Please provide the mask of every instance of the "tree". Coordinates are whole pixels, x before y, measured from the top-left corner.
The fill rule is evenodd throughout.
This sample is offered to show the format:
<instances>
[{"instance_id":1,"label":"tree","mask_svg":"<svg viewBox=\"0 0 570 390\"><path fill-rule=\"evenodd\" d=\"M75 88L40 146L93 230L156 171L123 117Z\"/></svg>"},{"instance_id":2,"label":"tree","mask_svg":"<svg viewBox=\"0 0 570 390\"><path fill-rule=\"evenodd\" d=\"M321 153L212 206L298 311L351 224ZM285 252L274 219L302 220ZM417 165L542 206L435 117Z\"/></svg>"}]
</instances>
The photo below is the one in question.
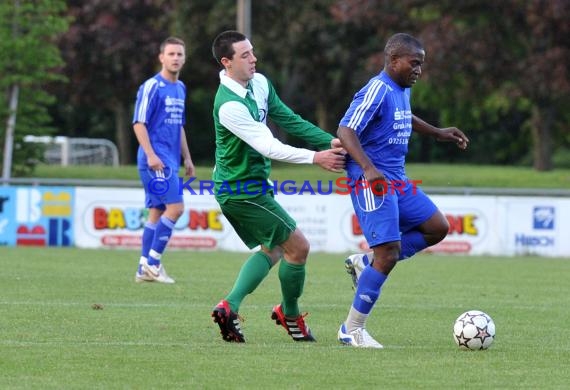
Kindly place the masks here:
<instances>
[{"instance_id":1,"label":"tree","mask_svg":"<svg viewBox=\"0 0 570 390\"><path fill-rule=\"evenodd\" d=\"M332 0L293 0L288 2L286 7L280 0L253 2L253 39L256 51L261 55L258 68L267 72L276 84L282 98L297 111L326 130L335 132L339 117L339 113L345 109L352 96L345 91L352 91L366 76L368 55L372 54L370 44L362 41L373 31L370 27L352 23L342 24L334 17L343 12L336 9Z\"/></svg>"},{"instance_id":2,"label":"tree","mask_svg":"<svg viewBox=\"0 0 570 390\"><path fill-rule=\"evenodd\" d=\"M0 56L0 90L5 90L7 94L0 94L0 123L7 123L7 128L2 137L4 144L3 178L9 178L12 173L19 175L31 172L35 163L40 157L38 148L22 142L24 135L39 135L48 134L53 131L47 108L54 100L53 96L45 91L47 83L64 80L56 71L62 64L61 56L55 42L56 37L67 29L68 22L64 15L65 2L58 0L40 0L28 1L12 0L0 3L0 52L4 55Z\"/></svg>"},{"instance_id":3,"label":"tree","mask_svg":"<svg viewBox=\"0 0 570 390\"><path fill-rule=\"evenodd\" d=\"M533 166L536 170L543 171L552 169L553 139L562 137L556 135L556 129L560 128L564 120L562 116L563 106L567 107L570 100L570 72L567 64L570 57L570 44L567 38L570 34L570 3L565 0L513 0L500 2L490 1L464 2L447 1L439 4L440 17L423 31L436 52L446 53L445 59L439 57L434 76L439 79L452 67L461 67L462 79L463 88L473 97L482 97L481 104L475 107L480 111L483 106L494 110L525 111L527 118L518 134L512 134L515 140L525 128L530 128ZM449 74L459 74L452 70Z\"/></svg>"},{"instance_id":4,"label":"tree","mask_svg":"<svg viewBox=\"0 0 570 390\"><path fill-rule=\"evenodd\" d=\"M215 147L215 136L212 112L214 97L219 85L218 71L222 69L215 60L212 54L212 44L215 37L224 30L236 29L236 0L196 1L178 0L174 4L172 15L171 32L181 36L186 43L187 62L181 73L180 78L187 86L187 124L186 129L190 148L194 162L212 163Z\"/></svg>"},{"instance_id":5,"label":"tree","mask_svg":"<svg viewBox=\"0 0 570 390\"><path fill-rule=\"evenodd\" d=\"M377 0L339 0L337 6L343 9L343 20L366 25L375 25L378 36L388 37L387 31L408 31L420 37L428 50L424 81L414 88L415 108L439 107L438 120L444 124L456 119L479 131L480 156L493 157L498 162L512 163L515 158L526 152L526 144L531 144L533 165L538 170L552 169L553 139L563 140L564 119L562 115L569 104L570 89L568 61L570 57L569 36L570 2L563 0L510 0L498 2L493 0L442 0L436 3L426 0L403 0L395 4Z\"/></svg>"},{"instance_id":6,"label":"tree","mask_svg":"<svg viewBox=\"0 0 570 390\"><path fill-rule=\"evenodd\" d=\"M71 83L64 89L58 90L58 94L67 98L67 103L59 108L59 114L68 125L75 128L82 125L89 128L74 130L70 130L85 136L98 134L117 141L121 163L128 164L134 161L134 140L131 122L132 109L138 86L158 70L158 54L160 42L170 35L169 27L171 6L169 1L161 0L120 1L110 0L68 0L69 13L74 19L69 30L61 38L59 42L66 62L64 72L70 79Z\"/></svg>"}]
</instances>

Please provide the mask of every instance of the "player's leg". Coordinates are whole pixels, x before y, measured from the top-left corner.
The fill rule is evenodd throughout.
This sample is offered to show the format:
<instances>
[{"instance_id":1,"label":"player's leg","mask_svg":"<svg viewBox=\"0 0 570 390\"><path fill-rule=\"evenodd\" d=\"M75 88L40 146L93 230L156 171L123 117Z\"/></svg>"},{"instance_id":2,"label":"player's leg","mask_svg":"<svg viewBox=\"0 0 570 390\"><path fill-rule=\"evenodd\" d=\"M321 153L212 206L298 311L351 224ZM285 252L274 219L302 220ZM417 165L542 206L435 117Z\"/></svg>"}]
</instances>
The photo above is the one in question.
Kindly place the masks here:
<instances>
[{"instance_id":1,"label":"player's leg","mask_svg":"<svg viewBox=\"0 0 570 390\"><path fill-rule=\"evenodd\" d=\"M135 277L135 281L139 282L150 281L155 281L152 277L148 276L143 268L148 261L149 252L153 241L158 221L164 210L157 208L148 208L148 217L143 229L141 249L141 254L137 271Z\"/></svg>"},{"instance_id":2,"label":"player's leg","mask_svg":"<svg viewBox=\"0 0 570 390\"><path fill-rule=\"evenodd\" d=\"M445 238L448 232L449 226L448 221L431 200L421 189L416 187L412 190L407 186L406 192L399 197L400 226L401 236L401 244L402 248L400 256L400 260L409 258L428 247L436 244Z\"/></svg>"},{"instance_id":3,"label":"player's leg","mask_svg":"<svg viewBox=\"0 0 570 390\"><path fill-rule=\"evenodd\" d=\"M161 263L161 259L165 249L172 236L172 233L177 220L182 214L184 210L184 206L182 202L178 203L167 204L165 210L157 221L155 232L149 253L148 260L148 264L151 266L159 267Z\"/></svg>"},{"instance_id":4,"label":"player's leg","mask_svg":"<svg viewBox=\"0 0 570 390\"><path fill-rule=\"evenodd\" d=\"M298 301L303 292L306 274L306 269L305 267L310 248L310 244L303 234L299 229L295 229L281 246L283 249L283 257L279 266L279 270L278 274L280 282L282 295L282 300L281 304L274 306L271 317L279 325L283 326L291 337L296 341L316 341L304 320L305 315L301 314L299 308Z\"/></svg>"},{"instance_id":5,"label":"player's leg","mask_svg":"<svg viewBox=\"0 0 570 390\"><path fill-rule=\"evenodd\" d=\"M436 210L432 216L425 222L419 225L418 229L423 235L425 241L428 247L436 244L442 241L447 235L449 231L449 223L446 218L440 210Z\"/></svg>"},{"instance_id":6,"label":"player's leg","mask_svg":"<svg viewBox=\"0 0 570 390\"><path fill-rule=\"evenodd\" d=\"M261 259L262 253L256 254L248 259L240 272L232 290L225 299L231 304L231 309L237 311L242 300L257 287L266 276L270 268L282 257L278 273L281 284L282 296L282 303L273 307L272 318L286 329L293 339L297 341L314 341L309 329L305 324L303 318L299 313L298 300L302 293L305 279L305 264L309 249L309 244L305 237L296 227L296 223L290 216L275 200L271 195L262 195L255 198L237 202L227 202L220 207L240 237L251 248L261 244L261 251L266 256L264 265Z\"/></svg>"},{"instance_id":7,"label":"player's leg","mask_svg":"<svg viewBox=\"0 0 570 390\"><path fill-rule=\"evenodd\" d=\"M383 346L370 336L366 330L366 322L372 310L380 296L383 285L386 281L390 272L398 261L400 249L400 241L395 241L376 246L373 249L374 261L363 269L357 284L355 295L353 301L346 319L339 330L338 335L339 340L346 344L358 347L371 348L382 348Z\"/></svg>"},{"instance_id":8,"label":"player's leg","mask_svg":"<svg viewBox=\"0 0 570 390\"><path fill-rule=\"evenodd\" d=\"M238 312L243 299L254 291L265 278L278 258L273 258L268 254L261 250L250 255L246 260L242 266L231 290L225 298L233 311Z\"/></svg>"},{"instance_id":9,"label":"player's leg","mask_svg":"<svg viewBox=\"0 0 570 390\"><path fill-rule=\"evenodd\" d=\"M156 229L158 222L164 211L164 209L156 208L148 208L148 217L143 230L141 252L141 257L143 257L147 262L150 249L155 235Z\"/></svg>"},{"instance_id":10,"label":"player's leg","mask_svg":"<svg viewBox=\"0 0 570 390\"><path fill-rule=\"evenodd\" d=\"M219 326L222 337L225 341L232 342L245 342L244 336L241 330L240 319L238 314L240 306L244 298L255 290L268 274L271 268L279 259L278 254L274 255L270 255L261 250L250 255L241 268L231 290L214 308L212 314L213 319Z\"/></svg>"},{"instance_id":11,"label":"player's leg","mask_svg":"<svg viewBox=\"0 0 570 390\"><path fill-rule=\"evenodd\" d=\"M176 171L172 169L164 169L169 173L165 178L163 172L148 171L141 173L141 177L145 186L147 192L148 204L149 208L163 209L164 210L156 222L156 226L153 238L148 255L148 261L143 267L148 275L158 282L171 283L175 281L167 275L161 261L164 252L171 238L175 224L184 211L183 195L179 189L178 178L172 173Z\"/></svg>"},{"instance_id":12,"label":"player's leg","mask_svg":"<svg viewBox=\"0 0 570 390\"><path fill-rule=\"evenodd\" d=\"M358 347L382 348L382 345L372 338L365 329L366 322L375 304L380 296L381 290L390 272L397 263L400 252L398 213L398 204L396 196L387 194L381 203L374 206L359 199L360 194L353 193L351 197L357 218L369 245L373 248L373 261L368 266L364 267L359 279L354 298L346 320L341 326L338 333L338 339L346 344ZM369 194L363 194L364 198L370 199Z\"/></svg>"},{"instance_id":13,"label":"player's leg","mask_svg":"<svg viewBox=\"0 0 570 390\"><path fill-rule=\"evenodd\" d=\"M147 265L149 253L153 242L157 224L165 208L160 198L156 194L152 185L155 179L155 175L150 170L144 169L139 169L139 175L145 194L145 207L148 211L147 220L143 229L141 248L141 254L135 278L136 282L154 281L155 278L147 274L144 268Z\"/></svg>"},{"instance_id":14,"label":"player's leg","mask_svg":"<svg viewBox=\"0 0 570 390\"><path fill-rule=\"evenodd\" d=\"M277 242L286 238L292 228L289 224L284 224L282 219L275 213L272 198L269 202L263 195L254 199L240 200L230 200L220 205L221 210L242 241L251 249L261 245L261 249L248 257L239 272L232 289L225 298L229 303L232 310L238 312L242 301L248 294L252 293L268 274L271 267L279 261L282 251L278 246Z\"/></svg>"},{"instance_id":15,"label":"player's leg","mask_svg":"<svg viewBox=\"0 0 570 390\"><path fill-rule=\"evenodd\" d=\"M213 310L212 315L214 322L218 323L223 338L227 341L244 342L245 340L239 326L239 319L238 314L240 306L244 298L255 290L268 274L271 268L280 258L282 251L277 245L291 231L291 226L284 226L281 220L273 210L272 202L261 196L255 199L239 200L230 200L220 205L222 212L243 242L251 249L262 244L262 249L250 255L241 268L231 290Z\"/></svg>"},{"instance_id":16,"label":"player's leg","mask_svg":"<svg viewBox=\"0 0 570 390\"><path fill-rule=\"evenodd\" d=\"M420 188L409 185L405 188L405 192L399 197L399 203L401 242L401 250L399 260L404 260L429 247L436 244L445 238L448 232L449 226L448 221L431 200ZM363 254L354 254L349 256L345 261L345 267L347 272L352 278L355 289L362 272L367 265L373 261L373 251Z\"/></svg>"}]
</instances>

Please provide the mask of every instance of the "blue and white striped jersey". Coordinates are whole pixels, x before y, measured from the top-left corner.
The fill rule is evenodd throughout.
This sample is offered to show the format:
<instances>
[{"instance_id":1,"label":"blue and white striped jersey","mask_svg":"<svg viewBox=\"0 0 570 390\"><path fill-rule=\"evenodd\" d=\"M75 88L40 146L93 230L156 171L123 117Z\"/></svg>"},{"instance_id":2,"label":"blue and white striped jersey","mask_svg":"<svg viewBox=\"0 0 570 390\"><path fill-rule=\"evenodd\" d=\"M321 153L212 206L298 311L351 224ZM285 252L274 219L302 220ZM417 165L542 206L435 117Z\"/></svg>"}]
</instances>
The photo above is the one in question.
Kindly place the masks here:
<instances>
[{"instance_id":1,"label":"blue and white striped jersey","mask_svg":"<svg viewBox=\"0 0 570 390\"><path fill-rule=\"evenodd\" d=\"M185 124L185 106L186 88L183 82L179 80L174 83L164 79L159 73L145 81L138 90L133 119L133 124L139 122L146 125L151 144L155 152L165 165L177 172L180 164L181 156L181 129ZM148 169L147 158L143 149L139 146L137 158L138 169Z\"/></svg>"},{"instance_id":2,"label":"blue and white striped jersey","mask_svg":"<svg viewBox=\"0 0 570 390\"><path fill-rule=\"evenodd\" d=\"M385 175L388 180L405 180L405 157L408 151L408 143L412 130L412 114L410 102L410 88L403 88L393 81L383 70L382 72L374 77L359 91L355 95L346 113L340 122L341 126L349 127L355 131L364 150L376 167ZM347 172L349 177L356 180L362 176L362 168L349 156L347 160Z\"/></svg>"}]
</instances>

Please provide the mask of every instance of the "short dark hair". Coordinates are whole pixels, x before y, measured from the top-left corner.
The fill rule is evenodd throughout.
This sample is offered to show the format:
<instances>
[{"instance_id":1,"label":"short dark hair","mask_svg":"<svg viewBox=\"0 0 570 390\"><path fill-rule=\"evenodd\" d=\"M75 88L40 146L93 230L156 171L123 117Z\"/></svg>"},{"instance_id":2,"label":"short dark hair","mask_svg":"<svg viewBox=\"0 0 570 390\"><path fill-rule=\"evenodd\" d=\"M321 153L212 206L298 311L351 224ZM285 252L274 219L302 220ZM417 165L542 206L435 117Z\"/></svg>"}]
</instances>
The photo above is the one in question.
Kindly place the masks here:
<instances>
[{"instance_id":1,"label":"short dark hair","mask_svg":"<svg viewBox=\"0 0 570 390\"><path fill-rule=\"evenodd\" d=\"M221 59L225 57L229 59L232 59L235 52L233 48L234 43L243 41L247 39L245 35L237 31L232 30L228 30L221 33L214 39L212 47L212 52L213 56L217 62L221 65Z\"/></svg>"},{"instance_id":2,"label":"short dark hair","mask_svg":"<svg viewBox=\"0 0 570 390\"><path fill-rule=\"evenodd\" d=\"M160 53L163 53L166 46L166 45L171 44L180 45L184 47L185 49L185 44L183 40L177 37L172 36L167 38L160 44Z\"/></svg>"},{"instance_id":3,"label":"short dark hair","mask_svg":"<svg viewBox=\"0 0 570 390\"><path fill-rule=\"evenodd\" d=\"M387 42L384 49L385 56L390 57L394 55L396 56L400 56L411 53L415 49L424 50L422 43L417 39L411 35L404 33L397 33L390 37Z\"/></svg>"}]
</instances>

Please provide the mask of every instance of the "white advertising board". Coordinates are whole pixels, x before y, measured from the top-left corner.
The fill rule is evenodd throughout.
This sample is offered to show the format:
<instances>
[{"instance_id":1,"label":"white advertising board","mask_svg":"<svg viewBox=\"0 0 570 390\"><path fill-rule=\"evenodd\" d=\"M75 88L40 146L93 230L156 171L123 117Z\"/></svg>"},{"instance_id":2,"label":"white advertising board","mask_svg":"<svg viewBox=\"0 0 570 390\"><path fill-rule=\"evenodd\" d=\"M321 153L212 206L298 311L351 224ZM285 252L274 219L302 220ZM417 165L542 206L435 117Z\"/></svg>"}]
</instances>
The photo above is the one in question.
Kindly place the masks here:
<instances>
[{"instance_id":1,"label":"white advertising board","mask_svg":"<svg viewBox=\"0 0 570 390\"><path fill-rule=\"evenodd\" d=\"M140 248L142 231L146 220L146 210L144 206L144 192L139 189L93 188L80 187L76 188L75 219L77 233L76 240L76 246L89 248L104 247ZM169 244L169 248L210 250L221 249L244 251L248 249L239 239L231 226L221 213L213 195L194 195L185 197L185 211L175 226L175 230Z\"/></svg>"},{"instance_id":2,"label":"white advertising board","mask_svg":"<svg viewBox=\"0 0 570 390\"><path fill-rule=\"evenodd\" d=\"M450 223L450 230L447 239L427 250L436 253L450 253L471 255L513 255L536 254L547 256L570 256L570 203L570 199L525 197L437 195L431 197ZM88 248L107 247L138 248L146 216L143 190L137 189L77 187L75 193L74 222L75 246ZM368 248L353 212L350 198L345 195L293 195L279 194L275 197L291 215L310 242L312 251L337 253L362 251ZM184 194L185 212L178 222L169 247L181 249L247 251L246 247L221 212L213 194Z\"/></svg>"},{"instance_id":3,"label":"white advertising board","mask_svg":"<svg viewBox=\"0 0 570 390\"><path fill-rule=\"evenodd\" d=\"M502 252L508 255L530 255L528 254L547 256L570 256L570 199L558 198L533 198L503 197L498 200L502 213L501 218L506 224L504 233L505 239L505 245Z\"/></svg>"}]
</instances>

